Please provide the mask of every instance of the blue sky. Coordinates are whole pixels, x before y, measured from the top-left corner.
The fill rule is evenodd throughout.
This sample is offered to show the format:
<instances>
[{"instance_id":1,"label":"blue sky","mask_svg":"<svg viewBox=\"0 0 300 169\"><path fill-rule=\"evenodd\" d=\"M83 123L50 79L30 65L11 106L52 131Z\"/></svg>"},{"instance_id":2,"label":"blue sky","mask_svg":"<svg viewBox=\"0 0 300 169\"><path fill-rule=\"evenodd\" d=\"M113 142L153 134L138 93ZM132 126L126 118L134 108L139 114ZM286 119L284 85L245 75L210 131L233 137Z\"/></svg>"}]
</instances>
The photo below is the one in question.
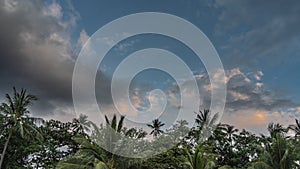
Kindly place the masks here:
<instances>
[{"instance_id":1,"label":"blue sky","mask_svg":"<svg viewBox=\"0 0 300 169\"><path fill-rule=\"evenodd\" d=\"M31 1L1 0L0 14L1 30L0 71L1 79L0 88L3 94L11 91L11 86L24 87L39 97L40 101L33 107L34 115L50 118L55 118L66 120L74 117L74 111L72 103L72 75L75 62L79 52L85 42L101 27L118 18L131 14L142 12L160 12L175 15L184 19L195 25L206 34L215 47L223 64L227 78L226 84L228 88L225 112L222 121L230 123L240 128L247 128L256 133L264 132L267 124L272 121L286 124L294 122L294 118L300 118L300 56L300 21L300 3L296 0L267 0L262 2L257 0L247 0L243 1L235 0L163 0L154 0L150 1L142 0L125 0L121 1L111 0L73 1L52 0L42 1L37 0ZM207 108L207 104L210 90L208 77L202 62L188 47L172 38L159 35L146 34L131 37L124 40L112 48L100 65L96 81L96 91L97 99L107 112L113 112L111 97L109 91L110 82L115 69L122 60L132 53L142 49L151 48L159 48L171 51L180 57L191 69L196 77L200 92L203 96L203 108ZM130 91L130 98L135 107L141 110L149 108L149 98L153 98L158 104L160 98L156 98L148 92L154 89L160 89L167 94L168 100L167 109L173 112L177 110L180 98L174 79L169 75L156 70L147 70L139 74L133 79ZM127 112L129 117L138 115L132 112ZM122 105L124 112L130 110L127 106ZM171 116L166 116L164 120L168 120ZM194 111L188 109L184 111Z\"/></svg>"},{"instance_id":2,"label":"blue sky","mask_svg":"<svg viewBox=\"0 0 300 169\"><path fill-rule=\"evenodd\" d=\"M269 1L255 7L255 2L248 2L244 4L241 2L222 2L223 6L218 6L217 2L207 1L172 1L130 1L126 2L114 1L92 1L88 3L82 1L72 3L79 13L81 18L78 22L78 26L74 34L74 38L79 35L79 32L83 29L90 35L94 33L99 28L113 20L126 15L139 12L163 12L173 14L183 18L191 22L200 28L210 39L215 46L226 68L240 67L246 71L253 71L260 70L264 72L264 84L274 90L278 90L285 93L296 101L300 101L300 88L298 87L300 83L299 66L300 60L298 56L299 52L298 46L299 44L299 30L291 27L295 25L286 25L286 30L282 30L282 34L276 34L276 25L273 26L275 36L270 29L270 35L264 35L264 37L253 37L253 41L269 41L262 38L276 39L273 44L266 44L265 48L259 43L247 47L247 40L252 40L247 38L239 40L243 43L234 42L233 38L238 38L252 31L259 30L273 20L280 19L285 20L279 15L288 15L283 17L288 17L289 14L285 14L288 7L283 7L292 5L295 1L277 1L273 2ZM230 18L230 3L235 3L238 8L239 4L242 8L233 10L237 11L236 15L245 15L240 17L236 16L236 20ZM232 50L245 50L240 52L245 52L244 56L233 56ZM259 51L255 52L255 56L251 56L246 53L251 53L251 49L256 51L256 47L263 48ZM248 17L254 19L248 22L243 20L242 17ZM297 9L292 17L298 19L300 14L296 13ZM289 31L293 31L294 37L285 37L290 35ZM222 19L220 15L225 15L229 13L227 18ZM264 11L263 6L272 9L269 11ZM260 15L257 11L265 12ZM250 13L243 13L243 10ZM251 8L257 9L252 11ZM227 24L225 20L229 20ZM278 6L283 3L283 6Z\"/></svg>"}]
</instances>

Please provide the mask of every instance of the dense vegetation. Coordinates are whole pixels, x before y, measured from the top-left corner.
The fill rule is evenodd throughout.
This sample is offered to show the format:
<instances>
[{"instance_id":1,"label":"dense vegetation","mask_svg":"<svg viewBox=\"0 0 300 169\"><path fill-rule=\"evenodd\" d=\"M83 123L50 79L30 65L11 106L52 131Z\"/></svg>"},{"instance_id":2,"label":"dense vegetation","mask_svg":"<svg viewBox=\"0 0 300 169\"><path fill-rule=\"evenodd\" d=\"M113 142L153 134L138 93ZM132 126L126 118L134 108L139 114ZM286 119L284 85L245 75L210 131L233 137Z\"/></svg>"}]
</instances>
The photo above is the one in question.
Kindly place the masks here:
<instances>
[{"instance_id":1,"label":"dense vegetation","mask_svg":"<svg viewBox=\"0 0 300 169\"><path fill-rule=\"evenodd\" d=\"M68 122L64 122L53 120L45 120L31 117L27 107L37 99L35 96L27 94L25 90L17 91L15 87L12 95L6 94L6 101L0 105L0 152L2 152L0 168L73 168L118 169L211 169L218 168L223 169L238 168L261 169L293 169L300 168L299 164L300 158L300 121L295 119L295 123L285 127L279 124L270 123L268 127L269 135L255 135L245 130L240 131L233 126L226 124L217 124L215 129L210 137L204 139L201 136L209 124L213 124L216 117L211 115L208 110L200 111L195 117L196 127L189 129L186 121L182 120L174 124L172 128L164 131L160 128L165 124L158 119L154 119L152 123L147 125L153 130L148 134L154 135L152 140L146 139L147 134L144 130L135 128L126 128L123 124L124 117L113 116L110 120L107 116L105 124L98 127L91 122L87 120L87 116L83 115ZM119 139L118 135L125 135L138 141L145 146L149 146L158 144L162 144L167 140L173 140L179 144L164 152L155 155L150 158L128 158L115 155L111 152L125 148L136 148L129 141ZM113 129L116 135L107 135L107 126ZM105 151L100 144L105 144L111 151ZM125 146L119 147L120 140Z\"/></svg>"}]
</instances>

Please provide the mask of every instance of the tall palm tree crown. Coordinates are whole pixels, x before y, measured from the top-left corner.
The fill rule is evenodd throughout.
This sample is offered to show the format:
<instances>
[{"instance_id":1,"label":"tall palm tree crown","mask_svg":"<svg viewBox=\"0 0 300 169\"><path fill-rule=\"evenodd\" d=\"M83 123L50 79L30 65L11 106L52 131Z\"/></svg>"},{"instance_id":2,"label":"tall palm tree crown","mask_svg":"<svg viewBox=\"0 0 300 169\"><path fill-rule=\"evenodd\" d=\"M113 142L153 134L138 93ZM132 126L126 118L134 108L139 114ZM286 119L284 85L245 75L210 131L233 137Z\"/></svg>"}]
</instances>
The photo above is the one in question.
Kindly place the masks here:
<instances>
[{"instance_id":1,"label":"tall palm tree crown","mask_svg":"<svg viewBox=\"0 0 300 169\"><path fill-rule=\"evenodd\" d=\"M152 121L152 124L147 124L147 126L151 128L152 129L153 129L150 134L151 135L155 136L155 137L161 134L161 133L165 133L161 130L161 127L165 125L165 124L160 121L159 119L156 119Z\"/></svg>"},{"instance_id":2,"label":"tall palm tree crown","mask_svg":"<svg viewBox=\"0 0 300 169\"><path fill-rule=\"evenodd\" d=\"M30 111L29 113L28 107L32 102L33 101L37 100L37 97L33 95L27 94L26 90L22 89L21 92L17 92L16 88L14 86L13 91L13 96L12 98L9 94L5 94L7 102L2 103L0 107L0 112L4 113L3 114L3 118L5 123L4 125L8 131L8 135L2 153L0 164L0 168L1 168L3 163L5 154L10 140L13 134L15 133L19 133L22 138L36 138L41 140L42 136L34 124L34 121L36 121L40 119L36 118L29 117Z\"/></svg>"},{"instance_id":3,"label":"tall palm tree crown","mask_svg":"<svg viewBox=\"0 0 300 169\"><path fill-rule=\"evenodd\" d=\"M195 113L197 114L195 121L197 125L198 123L199 128L201 129L205 126L210 126L214 124L217 120L219 116L219 114L217 113L213 115L211 113L209 109L204 109L202 112L200 109L199 113Z\"/></svg>"},{"instance_id":4,"label":"tall palm tree crown","mask_svg":"<svg viewBox=\"0 0 300 169\"><path fill-rule=\"evenodd\" d=\"M274 137L278 134L282 135L287 132L287 129L282 126L281 124L277 123L269 123L268 128L269 134L270 132L271 137Z\"/></svg>"},{"instance_id":5,"label":"tall palm tree crown","mask_svg":"<svg viewBox=\"0 0 300 169\"><path fill-rule=\"evenodd\" d=\"M73 121L74 131L80 133L90 132L91 130L91 128L89 128L96 125L92 122L88 120L88 116L86 115L80 114L78 118L74 118Z\"/></svg>"},{"instance_id":6,"label":"tall palm tree crown","mask_svg":"<svg viewBox=\"0 0 300 169\"><path fill-rule=\"evenodd\" d=\"M108 117L105 115L106 124L116 131L116 132L120 133L123 127L123 123L125 118L126 117L122 115L120 118L119 122L117 124L117 118L115 114L114 115L111 121L109 121Z\"/></svg>"},{"instance_id":7,"label":"tall palm tree crown","mask_svg":"<svg viewBox=\"0 0 300 169\"><path fill-rule=\"evenodd\" d=\"M296 137L300 136L300 121L297 119L295 119L296 124L290 125L288 128L292 130L293 131L294 131Z\"/></svg>"}]
</instances>

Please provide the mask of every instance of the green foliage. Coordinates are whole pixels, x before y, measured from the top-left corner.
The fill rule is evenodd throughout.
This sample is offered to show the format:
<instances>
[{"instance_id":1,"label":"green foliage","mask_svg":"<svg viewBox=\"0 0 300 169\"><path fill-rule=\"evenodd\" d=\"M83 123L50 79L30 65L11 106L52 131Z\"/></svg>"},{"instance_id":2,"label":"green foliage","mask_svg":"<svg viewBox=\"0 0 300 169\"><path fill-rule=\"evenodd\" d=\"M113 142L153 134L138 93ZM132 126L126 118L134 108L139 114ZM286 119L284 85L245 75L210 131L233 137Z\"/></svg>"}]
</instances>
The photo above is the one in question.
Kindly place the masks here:
<instances>
[{"instance_id":1,"label":"green foliage","mask_svg":"<svg viewBox=\"0 0 300 169\"><path fill-rule=\"evenodd\" d=\"M79 143L75 142L72 138L78 136L87 137L79 131L75 129L77 128L70 122L65 123L55 120L51 120L45 122L40 128L45 139L41 145L37 145L37 150L32 154L33 156L30 161L38 167L46 168L49 167L54 169L58 162L66 157L74 154L78 151L79 147Z\"/></svg>"},{"instance_id":2,"label":"green foliage","mask_svg":"<svg viewBox=\"0 0 300 169\"><path fill-rule=\"evenodd\" d=\"M240 135L238 134L238 130L233 127L233 126L225 124L219 124L214 132L211 137L207 138L209 139L202 144L204 145L212 148L212 153L217 154L217 155L216 159L219 166L226 166L224 165L232 166L243 167L248 163L249 157L250 156L251 158L251 151L248 152L244 151L243 153L237 150L253 150L253 149L249 147L248 142L242 142L245 137L243 134L247 134L249 133L244 133ZM251 144L252 140L248 140Z\"/></svg>"},{"instance_id":3,"label":"green foliage","mask_svg":"<svg viewBox=\"0 0 300 169\"><path fill-rule=\"evenodd\" d=\"M202 112L200 109L198 113L196 113L195 123L198 125L195 127L193 127L189 133L189 139L193 139L194 145L195 146L200 142L207 140L211 133L210 132L215 126L215 124L219 116L219 114L218 113L212 114L209 109L204 109Z\"/></svg>"},{"instance_id":4,"label":"green foliage","mask_svg":"<svg viewBox=\"0 0 300 169\"><path fill-rule=\"evenodd\" d=\"M92 130L89 128L94 127L95 127L95 124L92 122L88 120L88 116L81 114L80 114L79 118L74 118L72 121L73 132L78 133L84 135L86 131L87 132L89 132Z\"/></svg>"},{"instance_id":5,"label":"green foliage","mask_svg":"<svg viewBox=\"0 0 300 169\"><path fill-rule=\"evenodd\" d=\"M259 158L259 163L255 163L254 167L255 166L264 164L264 165L274 169L291 169L299 167L299 165L295 162L300 159L299 158L299 147L295 146L292 144L292 140L290 140L284 137L279 133L276 133L278 134L272 136L271 142L267 143L265 149L261 154Z\"/></svg>"},{"instance_id":6,"label":"green foliage","mask_svg":"<svg viewBox=\"0 0 300 169\"><path fill-rule=\"evenodd\" d=\"M198 127L202 129L205 126L209 126L214 125L218 118L218 113L213 115L211 113L209 109L204 109L203 111L199 110L199 113L195 113L197 114L196 117L195 121L198 126Z\"/></svg>"},{"instance_id":7,"label":"green foliage","mask_svg":"<svg viewBox=\"0 0 300 169\"><path fill-rule=\"evenodd\" d=\"M81 115L69 122L63 122L55 120L46 120L30 117L29 106L36 100L35 96L29 94L23 89L19 92L13 87L13 95L5 94L6 102L2 103L0 107L0 150L3 154L1 157L3 162L1 168L59 168L66 169L70 168L95 169L207 169L211 168L228 169L244 168L253 169L299 169L300 155L300 123L298 119L287 128L279 124L269 123L268 130L271 136L255 135L245 130L240 131L233 126L226 124L214 125L219 114L213 114L208 110L200 111L196 114L195 121L197 126L190 129L187 122L183 120L178 121L170 128L164 131L160 129L165 125L157 118L147 125L152 129L150 135L155 136L150 141L147 137L147 133L142 129L124 127L124 115L119 118L115 115L110 119L105 115L106 125L97 126L89 120L87 116ZM120 152L129 156L134 156L130 150L141 152L145 149L150 150L141 155L147 156L147 152L154 155L146 159L121 157L113 153ZM287 136L288 129L295 134ZM209 137L203 137L208 131ZM158 149L163 151L158 153Z\"/></svg>"},{"instance_id":8,"label":"green foliage","mask_svg":"<svg viewBox=\"0 0 300 169\"><path fill-rule=\"evenodd\" d=\"M173 147L173 148L167 151L156 155L144 161L139 169L154 169L152 168L159 169L188 169L189 167L189 166L186 162L185 150L183 148Z\"/></svg>"},{"instance_id":9,"label":"green foliage","mask_svg":"<svg viewBox=\"0 0 300 169\"><path fill-rule=\"evenodd\" d=\"M108 168L106 164L102 161L106 160L104 156L105 152L96 144L81 136L76 136L78 137L73 137L74 141L81 145L80 146L79 152L78 150L75 155L71 156L64 160L58 163L57 168L62 169L81 168L86 168L84 167L91 168Z\"/></svg>"},{"instance_id":10,"label":"green foliage","mask_svg":"<svg viewBox=\"0 0 300 169\"><path fill-rule=\"evenodd\" d=\"M280 124L278 123L270 123L268 126L268 130L271 136L272 137L276 137L278 134L283 135L289 130L285 128Z\"/></svg>"},{"instance_id":11,"label":"green foliage","mask_svg":"<svg viewBox=\"0 0 300 169\"><path fill-rule=\"evenodd\" d=\"M295 134L295 137L299 137L300 135L300 121L297 119L295 119L296 124L293 124L288 127L288 129L292 130Z\"/></svg>"},{"instance_id":12,"label":"green foliage","mask_svg":"<svg viewBox=\"0 0 300 169\"><path fill-rule=\"evenodd\" d=\"M105 115L106 124L112 128L114 130L119 133L120 133L123 127L123 124L125 116L121 116L119 121L117 124L117 118L115 114L114 115L111 121L111 123L109 120L107 116Z\"/></svg>"},{"instance_id":13,"label":"green foliage","mask_svg":"<svg viewBox=\"0 0 300 169\"><path fill-rule=\"evenodd\" d=\"M10 142L16 135L21 137L20 141L21 140L28 140L33 139L42 140L42 136L39 130L33 123L40 120L39 119L33 118L28 116L30 112L28 111L28 107L33 101L38 99L33 95L27 94L26 90L22 89L20 93L13 87L13 97L6 93L6 102L2 103L0 107L2 122L5 124L1 124L4 126L3 135L5 136L6 140L2 150L0 164L0 169L4 166L8 167L9 162L7 162L9 160L4 160L5 159L6 152ZM6 164L2 165L4 161ZM23 159L22 161L19 163L23 163Z\"/></svg>"},{"instance_id":14,"label":"green foliage","mask_svg":"<svg viewBox=\"0 0 300 169\"><path fill-rule=\"evenodd\" d=\"M187 159L188 163L192 169L213 169L216 165L214 161L214 159L215 155L207 153L199 146L197 147L196 147L195 151L192 155L189 151L190 150L186 150L187 154Z\"/></svg>"}]
</instances>

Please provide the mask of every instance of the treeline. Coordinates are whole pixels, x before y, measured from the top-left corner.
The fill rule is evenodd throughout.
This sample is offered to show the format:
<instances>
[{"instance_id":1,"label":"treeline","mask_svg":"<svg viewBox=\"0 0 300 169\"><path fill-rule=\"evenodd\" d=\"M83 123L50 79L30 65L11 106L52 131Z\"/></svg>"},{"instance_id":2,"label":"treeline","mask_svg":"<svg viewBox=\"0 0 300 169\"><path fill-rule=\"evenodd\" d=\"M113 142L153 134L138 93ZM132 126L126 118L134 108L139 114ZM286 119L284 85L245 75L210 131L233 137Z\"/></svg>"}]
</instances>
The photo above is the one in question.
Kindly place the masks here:
<instances>
[{"instance_id":1,"label":"treeline","mask_svg":"<svg viewBox=\"0 0 300 169\"><path fill-rule=\"evenodd\" d=\"M300 168L300 122L296 119L294 124L287 126L271 122L268 127L269 135L256 135L244 130L239 130L228 124L214 124L218 114L212 114L207 110L199 111L194 118L197 126L190 128L185 120L177 121L169 130L162 130L164 123L158 119L154 119L151 124L146 125L151 129L150 133L138 128L125 128L124 123L124 116L105 117L105 124L98 126L88 120L88 116L82 115L69 122L63 122L55 120L47 120L31 117L28 108L37 98L33 95L28 94L25 90L17 91L14 87L12 95L6 94L6 101L0 104L0 150L1 154L0 169L29 168L96 169L218 169L244 168L249 169L295 169ZM147 153L154 154L148 158L130 158L119 156L111 152L120 152L125 155L134 157L134 154L125 154L131 150L140 151L141 147L148 150ZM209 137L203 137L209 132ZM159 147L160 151L155 154ZM147 139L151 135L152 139Z\"/></svg>"}]
</instances>

